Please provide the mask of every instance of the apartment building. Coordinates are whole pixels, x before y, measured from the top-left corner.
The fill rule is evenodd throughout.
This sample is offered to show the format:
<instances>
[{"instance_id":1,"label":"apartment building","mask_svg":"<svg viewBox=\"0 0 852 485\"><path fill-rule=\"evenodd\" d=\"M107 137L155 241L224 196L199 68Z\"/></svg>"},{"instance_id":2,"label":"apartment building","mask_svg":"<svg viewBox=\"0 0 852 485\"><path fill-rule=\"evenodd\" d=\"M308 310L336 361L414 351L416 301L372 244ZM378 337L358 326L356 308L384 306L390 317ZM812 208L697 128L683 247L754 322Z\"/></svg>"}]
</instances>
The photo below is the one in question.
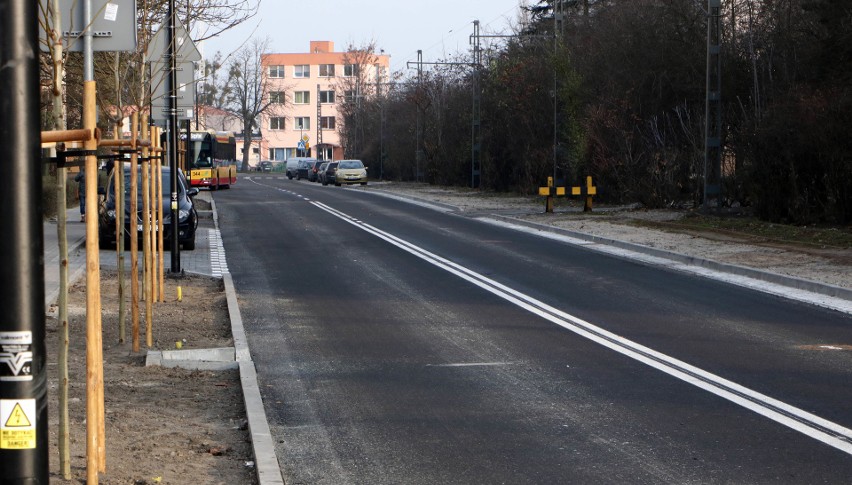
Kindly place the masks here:
<instances>
[{"instance_id":1,"label":"apartment building","mask_svg":"<svg viewBox=\"0 0 852 485\"><path fill-rule=\"evenodd\" d=\"M267 77L267 95L276 106L261 116L260 122L264 146L262 150L265 157L272 160L284 160L297 156L309 156L326 160L337 160L343 158L344 148L341 144L339 109L341 104L374 91L376 84L386 78L389 67L389 55L352 52L334 52L334 43L330 41L310 41L310 50L306 53L272 53L263 55L262 60Z\"/></svg>"}]
</instances>

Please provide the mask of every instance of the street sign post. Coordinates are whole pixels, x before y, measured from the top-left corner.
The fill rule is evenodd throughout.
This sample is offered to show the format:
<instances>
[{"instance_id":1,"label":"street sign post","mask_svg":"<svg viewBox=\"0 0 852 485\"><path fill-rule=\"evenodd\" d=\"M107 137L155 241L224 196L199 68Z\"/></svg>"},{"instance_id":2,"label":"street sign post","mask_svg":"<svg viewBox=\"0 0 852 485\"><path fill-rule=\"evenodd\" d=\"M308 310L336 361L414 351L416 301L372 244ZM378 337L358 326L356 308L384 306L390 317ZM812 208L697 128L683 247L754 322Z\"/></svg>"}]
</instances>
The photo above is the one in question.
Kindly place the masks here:
<instances>
[{"instance_id":1,"label":"street sign post","mask_svg":"<svg viewBox=\"0 0 852 485\"><path fill-rule=\"evenodd\" d=\"M189 61L177 63L177 87L175 95L177 114L179 120L191 119L194 113L196 93L196 83L194 77L194 63ZM166 88L169 73L168 66L161 62L151 62L152 91L152 109L151 116L154 123L165 128L168 121L168 94Z\"/></svg>"},{"instance_id":2,"label":"street sign post","mask_svg":"<svg viewBox=\"0 0 852 485\"><path fill-rule=\"evenodd\" d=\"M135 0L90 0L92 5L92 16L90 30L92 34L92 51L135 51L137 43L137 12ZM82 52L84 48L83 36L86 29L87 22L84 18L83 2L76 0L59 0L59 9L62 19L64 51ZM46 53L49 49L45 29L39 29L40 43L40 49ZM52 19L44 19L47 9L38 9L40 19L44 25L52 26Z\"/></svg>"},{"instance_id":3,"label":"street sign post","mask_svg":"<svg viewBox=\"0 0 852 485\"><path fill-rule=\"evenodd\" d=\"M175 22L174 30L175 42L175 54L177 63L190 62L197 62L203 59L195 44L190 38L184 26L178 22ZM166 58L168 46L167 37L167 25L164 23L154 35L149 45L147 53L150 59L155 62L167 62Z\"/></svg>"}]
</instances>

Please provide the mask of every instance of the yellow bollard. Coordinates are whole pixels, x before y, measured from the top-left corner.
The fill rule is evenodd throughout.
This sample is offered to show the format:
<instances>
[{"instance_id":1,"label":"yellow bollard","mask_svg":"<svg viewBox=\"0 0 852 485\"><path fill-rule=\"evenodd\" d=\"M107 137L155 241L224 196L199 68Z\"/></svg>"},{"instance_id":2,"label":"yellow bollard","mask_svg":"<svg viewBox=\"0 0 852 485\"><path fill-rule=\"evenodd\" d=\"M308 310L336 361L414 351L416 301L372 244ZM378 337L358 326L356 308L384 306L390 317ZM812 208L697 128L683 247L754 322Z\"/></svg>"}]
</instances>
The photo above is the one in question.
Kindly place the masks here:
<instances>
[{"instance_id":1,"label":"yellow bollard","mask_svg":"<svg viewBox=\"0 0 852 485\"><path fill-rule=\"evenodd\" d=\"M180 302L182 301L182 288L183 287L179 286L177 288L177 301Z\"/></svg>"}]
</instances>

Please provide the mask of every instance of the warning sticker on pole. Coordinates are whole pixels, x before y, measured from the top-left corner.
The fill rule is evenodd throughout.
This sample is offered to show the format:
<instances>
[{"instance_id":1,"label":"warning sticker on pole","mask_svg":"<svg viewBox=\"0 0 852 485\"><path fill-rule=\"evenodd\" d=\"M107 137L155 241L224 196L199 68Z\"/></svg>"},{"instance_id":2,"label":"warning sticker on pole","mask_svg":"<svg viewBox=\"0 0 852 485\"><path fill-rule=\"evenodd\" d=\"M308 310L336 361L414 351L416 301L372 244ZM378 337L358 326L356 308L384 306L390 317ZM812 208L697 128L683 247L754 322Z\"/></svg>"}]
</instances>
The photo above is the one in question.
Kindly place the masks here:
<instances>
[{"instance_id":1,"label":"warning sticker on pole","mask_svg":"<svg viewBox=\"0 0 852 485\"><path fill-rule=\"evenodd\" d=\"M28 331L12 331L8 332L0 332L0 381L32 381L32 362L33 358L32 337L32 332Z\"/></svg>"},{"instance_id":2,"label":"warning sticker on pole","mask_svg":"<svg viewBox=\"0 0 852 485\"><path fill-rule=\"evenodd\" d=\"M0 449L36 449L36 399L12 399L10 400L0 400Z\"/></svg>"}]
</instances>

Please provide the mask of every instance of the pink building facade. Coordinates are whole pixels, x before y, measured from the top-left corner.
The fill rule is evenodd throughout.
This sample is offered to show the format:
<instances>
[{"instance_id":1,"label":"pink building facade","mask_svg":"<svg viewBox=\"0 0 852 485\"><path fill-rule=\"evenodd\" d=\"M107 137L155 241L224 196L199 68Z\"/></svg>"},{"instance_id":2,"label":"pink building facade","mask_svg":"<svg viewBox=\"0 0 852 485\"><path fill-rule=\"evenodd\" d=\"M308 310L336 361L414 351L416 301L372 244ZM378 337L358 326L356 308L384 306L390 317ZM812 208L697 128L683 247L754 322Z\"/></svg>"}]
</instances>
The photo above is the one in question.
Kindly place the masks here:
<instances>
[{"instance_id":1,"label":"pink building facade","mask_svg":"<svg viewBox=\"0 0 852 485\"><path fill-rule=\"evenodd\" d=\"M334 44L330 41L311 41L309 53L272 53L263 55L262 60L267 78L266 95L273 103L272 108L261 116L260 124L263 135L262 159L283 160L299 156L308 156L326 160L338 160L343 158L344 150L340 135L339 105L354 95L353 78L357 76L363 79L379 80L386 76L389 66L389 55L370 55L370 65L355 65L361 57L345 52L334 52Z\"/></svg>"}]
</instances>

